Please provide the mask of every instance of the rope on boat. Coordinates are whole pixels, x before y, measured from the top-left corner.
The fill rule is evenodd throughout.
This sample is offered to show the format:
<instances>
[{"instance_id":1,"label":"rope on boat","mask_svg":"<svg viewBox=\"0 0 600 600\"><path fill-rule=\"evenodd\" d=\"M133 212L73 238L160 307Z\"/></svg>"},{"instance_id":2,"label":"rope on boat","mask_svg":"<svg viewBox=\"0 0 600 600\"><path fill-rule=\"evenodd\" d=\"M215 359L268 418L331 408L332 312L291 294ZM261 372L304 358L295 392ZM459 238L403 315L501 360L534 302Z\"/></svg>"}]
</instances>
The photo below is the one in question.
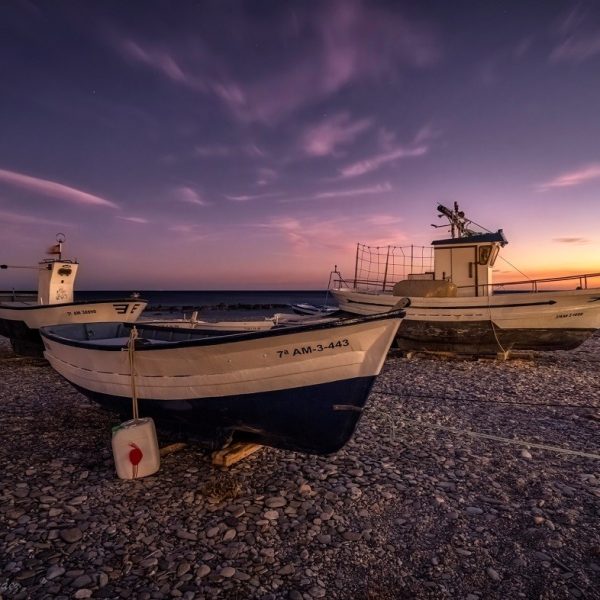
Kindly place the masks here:
<instances>
[{"instance_id":1,"label":"rope on boat","mask_svg":"<svg viewBox=\"0 0 600 600\"><path fill-rule=\"evenodd\" d=\"M135 374L135 341L138 337L138 332L135 325L131 328L128 344L128 355L131 379L131 385L132 407L133 419L138 419L139 417L138 403Z\"/></svg>"},{"instance_id":2,"label":"rope on boat","mask_svg":"<svg viewBox=\"0 0 600 600\"><path fill-rule=\"evenodd\" d=\"M482 438L520 446L524 446L528 448L535 448L552 451L557 453L600 460L600 455L592 453L588 453L555 446L531 442L524 440L520 440L516 438L508 438L482 433L475 432L468 430L427 423L404 417L402 421L410 424L428 427L434 429L445 431L474 438Z\"/></svg>"},{"instance_id":3,"label":"rope on boat","mask_svg":"<svg viewBox=\"0 0 600 600\"><path fill-rule=\"evenodd\" d=\"M509 351L504 349L498 337L495 326L492 316L491 303L491 290L488 290L487 299L488 297L488 307L490 319L491 327L497 344L501 351L503 355L503 360L507 360L509 355Z\"/></svg>"}]
</instances>

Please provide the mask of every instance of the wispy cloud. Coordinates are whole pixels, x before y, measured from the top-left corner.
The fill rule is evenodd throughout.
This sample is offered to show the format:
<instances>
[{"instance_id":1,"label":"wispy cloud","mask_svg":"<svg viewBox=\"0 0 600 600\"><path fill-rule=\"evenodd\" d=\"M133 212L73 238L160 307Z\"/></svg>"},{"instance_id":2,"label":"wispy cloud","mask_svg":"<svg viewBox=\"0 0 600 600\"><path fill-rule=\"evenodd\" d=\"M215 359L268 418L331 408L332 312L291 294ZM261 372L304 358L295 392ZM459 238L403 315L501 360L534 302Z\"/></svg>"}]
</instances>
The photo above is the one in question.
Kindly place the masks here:
<instances>
[{"instance_id":1,"label":"wispy cloud","mask_svg":"<svg viewBox=\"0 0 600 600\"><path fill-rule=\"evenodd\" d=\"M268 185L274 181L278 179L278 173L273 169L265 167L258 168L258 178L256 182L257 186L264 186Z\"/></svg>"},{"instance_id":2,"label":"wispy cloud","mask_svg":"<svg viewBox=\"0 0 600 600\"><path fill-rule=\"evenodd\" d=\"M552 62L572 62L579 63L594 57L600 53L600 26L596 14L585 10L581 5L577 5L566 14L558 24L557 31L560 40L549 56Z\"/></svg>"},{"instance_id":3,"label":"wispy cloud","mask_svg":"<svg viewBox=\"0 0 600 600\"><path fill-rule=\"evenodd\" d=\"M589 243L588 239L580 237L560 237L558 238L554 238L553 242L554 241L559 243L577 245L585 245Z\"/></svg>"},{"instance_id":4,"label":"wispy cloud","mask_svg":"<svg viewBox=\"0 0 600 600\"><path fill-rule=\"evenodd\" d=\"M374 215L370 216L367 220L368 223L375 226L383 226L394 225L399 223L403 220L401 217L390 215L385 215Z\"/></svg>"},{"instance_id":5,"label":"wispy cloud","mask_svg":"<svg viewBox=\"0 0 600 600\"><path fill-rule=\"evenodd\" d=\"M282 196L282 193L278 192L268 192L268 193L248 195L225 195L225 198L235 202L245 202L249 201L275 197Z\"/></svg>"},{"instance_id":6,"label":"wispy cloud","mask_svg":"<svg viewBox=\"0 0 600 600\"><path fill-rule=\"evenodd\" d=\"M251 142L237 146L220 144L208 145L199 145L195 147L194 152L195 155L201 158L227 158L233 156L246 156L254 158L263 158L267 153L255 143Z\"/></svg>"},{"instance_id":7,"label":"wispy cloud","mask_svg":"<svg viewBox=\"0 0 600 600\"><path fill-rule=\"evenodd\" d=\"M424 69L436 64L441 54L436 36L428 25L404 18L398 11L355 0L335 0L327 3L319 3L314 10L299 4L294 13L294 18L269 23L269 28L283 38L294 38L298 43L278 57L277 67L258 70L248 69L241 46L234 62L226 59L218 53L195 43L194 52L190 51L192 41L183 39L151 43L124 37L114 42L119 52L129 60L152 69L171 82L217 99L240 121L274 123L298 109L329 97L350 84L398 76L402 69ZM241 32L237 39L245 41L244 29L257 25L247 18L236 23ZM303 34L301 43L297 32L301 29ZM253 34L248 28L250 38Z\"/></svg>"},{"instance_id":8,"label":"wispy cloud","mask_svg":"<svg viewBox=\"0 0 600 600\"><path fill-rule=\"evenodd\" d=\"M116 218L126 221L138 224L146 224L150 222L146 219L141 217L129 216L119 216Z\"/></svg>"},{"instance_id":9,"label":"wispy cloud","mask_svg":"<svg viewBox=\"0 0 600 600\"><path fill-rule=\"evenodd\" d=\"M115 209L119 208L117 204L109 200L69 186L54 181L43 179L12 171L0 169L0 181L21 189L24 189L42 195L54 198L61 201L65 201L81 205L110 207Z\"/></svg>"},{"instance_id":10,"label":"wispy cloud","mask_svg":"<svg viewBox=\"0 0 600 600\"><path fill-rule=\"evenodd\" d=\"M56 221L44 218L7 211L0 211L0 221L4 223L19 225L23 224L26 225L40 225L45 226L52 225L63 226L65 225L64 221Z\"/></svg>"},{"instance_id":11,"label":"wispy cloud","mask_svg":"<svg viewBox=\"0 0 600 600\"><path fill-rule=\"evenodd\" d=\"M379 169L384 165L402 159L423 156L428 152L427 146L405 147L400 146L391 151L375 155L343 167L340 172L342 178L350 178L359 176Z\"/></svg>"},{"instance_id":12,"label":"wispy cloud","mask_svg":"<svg viewBox=\"0 0 600 600\"><path fill-rule=\"evenodd\" d=\"M337 147L343 145L353 142L358 135L371 127L373 122L371 118L365 118L353 121L347 112L343 112L332 116L311 127L302 135L301 146L304 152L310 156L324 156L334 154Z\"/></svg>"},{"instance_id":13,"label":"wispy cloud","mask_svg":"<svg viewBox=\"0 0 600 600\"><path fill-rule=\"evenodd\" d=\"M356 196L364 196L383 193L391 191L393 186L387 181L386 183L374 185L374 186L350 189L337 190L317 193L312 197L315 199L326 199L333 198L331 199Z\"/></svg>"},{"instance_id":14,"label":"wispy cloud","mask_svg":"<svg viewBox=\"0 0 600 600\"><path fill-rule=\"evenodd\" d=\"M557 188L571 187L583 184L596 179L600 178L600 163L580 167L580 169L563 174L547 182L537 185L536 188L539 191L545 191Z\"/></svg>"},{"instance_id":15,"label":"wispy cloud","mask_svg":"<svg viewBox=\"0 0 600 600\"><path fill-rule=\"evenodd\" d=\"M180 186L174 189L174 194L177 200L190 204L201 206L208 206L210 203L207 202L198 191L188 186Z\"/></svg>"}]
</instances>

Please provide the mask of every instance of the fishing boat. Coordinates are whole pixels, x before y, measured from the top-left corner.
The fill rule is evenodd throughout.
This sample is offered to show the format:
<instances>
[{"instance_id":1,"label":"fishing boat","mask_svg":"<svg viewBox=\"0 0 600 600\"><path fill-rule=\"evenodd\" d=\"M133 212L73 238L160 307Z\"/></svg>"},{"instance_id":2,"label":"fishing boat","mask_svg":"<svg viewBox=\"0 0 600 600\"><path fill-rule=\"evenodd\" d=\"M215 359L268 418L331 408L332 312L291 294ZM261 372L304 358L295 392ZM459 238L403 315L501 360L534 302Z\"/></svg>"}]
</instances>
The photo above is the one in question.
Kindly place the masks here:
<instances>
[{"instance_id":1,"label":"fishing boat","mask_svg":"<svg viewBox=\"0 0 600 600\"><path fill-rule=\"evenodd\" d=\"M6 293L0 296L0 335L9 338L14 351L20 355L41 356L43 352L43 344L39 334L39 328L47 325L104 321L120 321L133 322L138 318L146 306L147 302L136 297L109 300L74 301L74 286L79 265L77 261L62 258L64 235L58 234L57 243L50 248L48 252L53 258L43 260L35 267L0 265L0 269L31 269L38 272L38 294Z\"/></svg>"},{"instance_id":2,"label":"fishing boat","mask_svg":"<svg viewBox=\"0 0 600 600\"><path fill-rule=\"evenodd\" d=\"M404 312L391 310L388 314L338 320L333 322L223 335L201 333L190 328L153 326L142 323L98 323L42 327L46 357L54 369L85 395L105 407L127 416L135 396L141 416L153 417L159 427L186 432L217 447L235 439L308 453L325 454L337 451L350 439L361 415L371 388L381 369Z\"/></svg>"},{"instance_id":3,"label":"fishing boat","mask_svg":"<svg viewBox=\"0 0 600 600\"><path fill-rule=\"evenodd\" d=\"M514 350L567 350L576 348L600 328L600 273L590 273L538 280L522 279L512 282L493 283L493 268L502 249L508 242L501 228L493 233L470 221L455 203L453 210L439 204L439 215L448 219L452 237L434 241L429 248L389 246L384 248L357 245L354 280L346 281L337 270L330 290L343 312L362 315L382 313L403 306L406 312L398 331L395 344L403 351L448 352L478 355L507 353Z\"/></svg>"},{"instance_id":4,"label":"fishing boat","mask_svg":"<svg viewBox=\"0 0 600 600\"><path fill-rule=\"evenodd\" d=\"M290 305L294 313L300 315L304 315L320 317L324 317L333 315L339 311L338 306L324 305L317 306L307 303L299 303Z\"/></svg>"}]
</instances>

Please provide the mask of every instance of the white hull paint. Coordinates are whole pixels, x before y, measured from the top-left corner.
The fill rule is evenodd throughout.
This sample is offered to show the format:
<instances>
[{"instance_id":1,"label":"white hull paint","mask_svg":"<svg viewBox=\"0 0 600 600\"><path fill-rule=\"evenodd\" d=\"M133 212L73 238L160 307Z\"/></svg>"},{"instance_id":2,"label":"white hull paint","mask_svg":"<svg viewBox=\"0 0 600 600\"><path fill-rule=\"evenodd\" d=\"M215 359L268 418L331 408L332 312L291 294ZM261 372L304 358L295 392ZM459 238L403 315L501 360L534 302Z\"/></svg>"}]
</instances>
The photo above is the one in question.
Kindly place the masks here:
<instances>
[{"instance_id":1,"label":"white hull paint","mask_svg":"<svg viewBox=\"0 0 600 600\"><path fill-rule=\"evenodd\" d=\"M399 320L391 319L303 332L296 330L288 335L272 336L223 344L187 347L145 348L135 352L136 389L139 399L182 400L264 392L324 383L344 379L377 375L381 369L387 352L399 325ZM72 346L45 336L46 357L58 372L77 386L99 393L123 397L131 397L131 380L127 352L113 352L91 346L103 342L91 340L89 350L81 346Z\"/></svg>"},{"instance_id":2,"label":"white hull paint","mask_svg":"<svg viewBox=\"0 0 600 600\"><path fill-rule=\"evenodd\" d=\"M103 322L115 321L120 322L132 322L137 320L147 304L144 300L124 300L106 301L98 302L43 305L14 302L0 303L0 319L23 322L29 329L38 329L45 326L52 325L74 323Z\"/></svg>"}]
</instances>

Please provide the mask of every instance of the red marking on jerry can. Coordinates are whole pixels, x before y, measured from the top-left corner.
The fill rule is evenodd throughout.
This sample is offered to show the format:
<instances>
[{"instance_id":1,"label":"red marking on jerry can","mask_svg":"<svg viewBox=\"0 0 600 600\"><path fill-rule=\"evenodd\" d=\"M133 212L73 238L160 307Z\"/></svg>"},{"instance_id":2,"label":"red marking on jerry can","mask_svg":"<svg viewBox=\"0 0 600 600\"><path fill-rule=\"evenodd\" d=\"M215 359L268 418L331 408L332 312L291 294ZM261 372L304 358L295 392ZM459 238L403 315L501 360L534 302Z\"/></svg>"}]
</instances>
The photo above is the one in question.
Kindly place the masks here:
<instances>
[{"instance_id":1,"label":"red marking on jerry can","mask_svg":"<svg viewBox=\"0 0 600 600\"><path fill-rule=\"evenodd\" d=\"M137 478L138 465L141 461L143 457L143 454L140 448L134 443L130 443L129 446L133 448L129 453L129 459L132 465L132 474L133 478Z\"/></svg>"}]
</instances>

